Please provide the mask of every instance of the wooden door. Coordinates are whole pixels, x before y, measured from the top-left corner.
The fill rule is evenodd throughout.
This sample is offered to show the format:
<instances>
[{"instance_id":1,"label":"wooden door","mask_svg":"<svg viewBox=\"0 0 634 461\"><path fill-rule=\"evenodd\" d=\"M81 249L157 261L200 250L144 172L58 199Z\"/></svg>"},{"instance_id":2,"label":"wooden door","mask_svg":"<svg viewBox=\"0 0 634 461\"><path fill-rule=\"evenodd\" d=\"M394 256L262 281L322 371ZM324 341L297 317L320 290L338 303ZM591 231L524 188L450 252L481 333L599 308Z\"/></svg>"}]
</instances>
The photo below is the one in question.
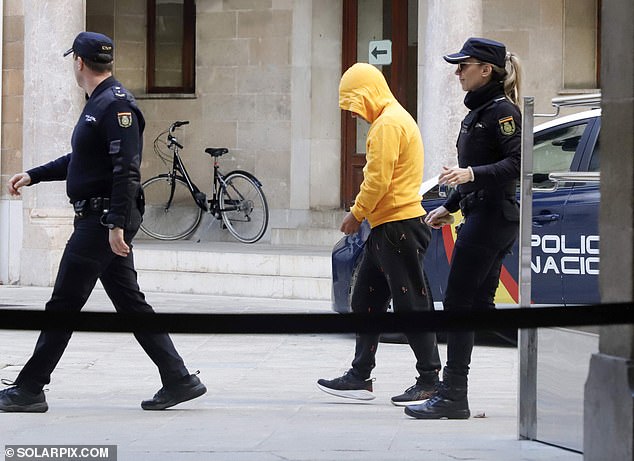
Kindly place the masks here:
<instances>
[{"instance_id":1,"label":"wooden door","mask_svg":"<svg viewBox=\"0 0 634 461\"><path fill-rule=\"evenodd\" d=\"M369 62L368 49L370 40L392 40L392 59L389 65L378 66L383 73L394 95L405 108L416 118L417 32L417 0L344 0L343 9L342 65L343 72L356 62ZM346 210L353 204L363 178L363 168L365 164L365 138L368 126L363 120L352 118L349 112L342 111L341 118L342 153L341 158L341 204Z\"/></svg>"}]
</instances>

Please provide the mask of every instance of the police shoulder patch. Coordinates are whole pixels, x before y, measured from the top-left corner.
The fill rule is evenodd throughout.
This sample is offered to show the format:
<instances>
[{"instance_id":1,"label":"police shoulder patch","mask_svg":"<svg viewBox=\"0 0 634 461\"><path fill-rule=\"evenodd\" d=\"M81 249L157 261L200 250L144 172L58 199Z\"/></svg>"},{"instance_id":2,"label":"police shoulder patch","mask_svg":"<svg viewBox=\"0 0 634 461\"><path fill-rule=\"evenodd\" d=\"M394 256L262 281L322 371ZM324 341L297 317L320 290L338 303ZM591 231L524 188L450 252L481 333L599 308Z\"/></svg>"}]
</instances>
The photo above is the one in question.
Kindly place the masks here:
<instances>
[{"instance_id":1,"label":"police shoulder patch","mask_svg":"<svg viewBox=\"0 0 634 461\"><path fill-rule=\"evenodd\" d=\"M503 118L498 121L501 133L506 136L509 136L515 133L516 129L515 122L512 116L508 116L508 117Z\"/></svg>"},{"instance_id":2,"label":"police shoulder patch","mask_svg":"<svg viewBox=\"0 0 634 461\"><path fill-rule=\"evenodd\" d=\"M130 112L118 112L117 115L119 125L123 128L127 128L131 126L132 126L132 113Z\"/></svg>"},{"instance_id":3,"label":"police shoulder patch","mask_svg":"<svg viewBox=\"0 0 634 461\"><path fill-rule=\"evenodd\" d=\"M119 99L125 99L126 97L126 95L121 86L113 86L112 89L114 96Z\"/></svg>"}]
</instances>

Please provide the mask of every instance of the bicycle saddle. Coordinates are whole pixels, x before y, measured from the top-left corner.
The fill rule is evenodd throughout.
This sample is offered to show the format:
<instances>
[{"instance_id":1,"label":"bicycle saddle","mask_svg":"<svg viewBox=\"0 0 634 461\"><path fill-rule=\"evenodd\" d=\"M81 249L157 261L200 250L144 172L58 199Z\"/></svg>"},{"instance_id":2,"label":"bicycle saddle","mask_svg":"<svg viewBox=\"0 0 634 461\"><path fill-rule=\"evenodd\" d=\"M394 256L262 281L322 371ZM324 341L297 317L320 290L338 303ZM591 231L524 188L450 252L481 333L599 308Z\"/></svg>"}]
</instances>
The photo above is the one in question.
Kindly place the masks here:
<instances>
[{"instance_id":1,"label":"bicycle saddle","mask_svg":"<svg viewBox=\"0 0 634 461\"><path fill-rule=\"evenodd\" d=\"M228 153L228 149L226 148L213 148L209 147L211 148L206 148L205 151L207 153L213 157L218 157Z\"/></svg>"}]
</instances>

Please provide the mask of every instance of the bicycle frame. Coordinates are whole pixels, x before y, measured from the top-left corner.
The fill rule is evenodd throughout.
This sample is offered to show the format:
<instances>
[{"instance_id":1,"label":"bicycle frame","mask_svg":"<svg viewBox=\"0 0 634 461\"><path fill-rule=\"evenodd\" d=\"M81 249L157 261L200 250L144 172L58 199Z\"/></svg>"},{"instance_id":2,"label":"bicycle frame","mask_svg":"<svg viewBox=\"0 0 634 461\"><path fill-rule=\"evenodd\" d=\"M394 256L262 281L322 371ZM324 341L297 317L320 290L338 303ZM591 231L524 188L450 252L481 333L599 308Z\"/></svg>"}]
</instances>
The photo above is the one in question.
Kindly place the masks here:
<instances>
[{"instance_id":1,"label":"bicycle frame","mask_svg":"<svg viewBox=\"0 0 634 461\"><path fill-rule=\"evenodd\" d=\"M213 163L213 171L212 194L212 200L209 201L209 211L213 213L216 217L220 217L222 212L231 211L235 211L240 208L236 206L220 209L219 193L224 187L225 191L228 187L224 175L220 172L218 158L214 156ZM237 191L241 198L244 198Z\"/></svg>"},{"instance_id":2,"label":"bicycle frame","mask_svg":"<svg viewBox=\"0 0 634 461\"><path fill-rule=\"evenodd\" d=\"M185 182L197 206L206 212L212 213L216 218L220 218L222 212L235 211L240 210L240 206L229 206L221 209L218 195L223 188L227 190L230 186L226 183L224 175L220 172L218 159L214 157L213 164L212 198L208 200L204 192L201 192L197 185L192 181L178 152L178 147L174 144L173 151L173 162L171 172L168 174ZM170 207L173 199L175 184L171 186L170 197L166 205L166 209ZM259 181L248 172L241 172L251 177L259 184ZM238 190L234 190L242 200L244 198Z\"/></svg>"},{"instance_id":3,"label":"bicycle frame","mask_svg":"<svg viewBox=\"0 0 634 461\"><path fill-rule=\"evenodd\" d=\"M206 196L196 185L191 179L179 154L178 153L178 147L176 139L170 139L170 142L173 143L173 162L171 172L167 175L183 180L189 189L193 199L199 208L206 212L209 211ZM166 205L166 209L170 207L172 202L175 187L175 183L172 183L170 194L170 197Z\"/></svg>"},{"instance_id":4,"label":"bicycle frame","mask_svg":"<svg viewBox=\"0 0 634 461\"><path fill-rule=\"evenodd\" d=\"M231 206L221 209L218 197L219 192L223 188L227 189L229 187L224 179L224 175L220 172L218 159L214 157L213 164L212 198L208 200L206 196L191 179L181 158L178 152L177 140L171 138L170 141L173 145L172 149L173 153L173 161L171 171L168 175L183 180L186 184L197 206L206 212L212 213L216 218L220 218L222 212L239 210L240 206ZM166 206L167 210L171 205L175 188L175 184L173 182L170 192L170 196ZM240 191L236 191L241 198L243 198L239 192ZM243 172L250 176L247 172Z\"/></svg>"},{"instance_id":5,"label":"bicycle frame","mask_svg":"<svg viewBox=\"0 0 634 461\"><path fill-rule=\"evenodd\" d=\"M242 193L233 186L225 181L225 176L219 171L217 159L214 159L214 184L213 188L214 200L213 208L214 212L221 213L240 210L244 211L243 207L248 203ZM229 203L234 202L234 200L225 200L225 208L220 209L220 203L219 205L218 195L221 189L218 185L222 185L222 188L227 191L233 191L239 198L238 203L235 205L226 206ZM248 172L243 170L233 170L227 175L229 176L235 173L238 173L251 179L257 186L261 187L262 185L260 181L255 176Z\"/></svg>"}]
</instances>

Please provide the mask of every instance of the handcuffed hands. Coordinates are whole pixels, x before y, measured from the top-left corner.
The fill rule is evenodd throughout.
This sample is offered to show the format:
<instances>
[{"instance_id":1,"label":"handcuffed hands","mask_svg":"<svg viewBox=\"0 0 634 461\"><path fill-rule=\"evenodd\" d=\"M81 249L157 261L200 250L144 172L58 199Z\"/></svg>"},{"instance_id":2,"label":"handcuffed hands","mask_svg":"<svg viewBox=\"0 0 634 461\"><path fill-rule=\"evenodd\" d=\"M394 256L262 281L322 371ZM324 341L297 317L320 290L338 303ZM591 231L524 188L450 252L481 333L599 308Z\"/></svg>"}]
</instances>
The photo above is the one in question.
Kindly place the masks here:
<instances>
[{"instance_id":1,"label":"handcuffed hands","mask_svg":"<svg viewBox=\"0 0 634 461\"><path fill-rule=\"evenodd\" d=\"M440 206L429 213L425 217L425 223L434 229L438 229L445 225L451 224L454 222L454 218L450 213L444 206Z\"/></svg>"},{"instance_id":2,"label":"handcuffed hands","mask_svg":"<svg viewBox=\"0 0 634 461\"><path fill-rule=\"evenodd\" d=\"M345 235L350 235L356 233L359 229L361 225L361 221L360 223L350 211L345 216L342 222L340 229Z\"/></svg>"}]
</instances>

